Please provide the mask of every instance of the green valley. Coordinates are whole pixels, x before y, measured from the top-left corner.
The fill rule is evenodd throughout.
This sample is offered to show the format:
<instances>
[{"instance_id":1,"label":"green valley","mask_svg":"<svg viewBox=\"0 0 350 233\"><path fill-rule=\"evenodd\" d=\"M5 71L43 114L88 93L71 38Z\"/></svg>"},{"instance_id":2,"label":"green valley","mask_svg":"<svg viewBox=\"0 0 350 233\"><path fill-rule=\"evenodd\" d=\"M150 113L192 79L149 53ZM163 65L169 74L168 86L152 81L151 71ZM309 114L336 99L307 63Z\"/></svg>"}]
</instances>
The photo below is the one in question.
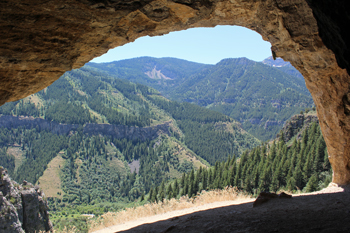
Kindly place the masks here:
<instances>
[{"instance_id":1,"label":"green valley","mask_svg":"<svg viewBox=\"0 0 350 233\"><path fill-rule=\"evenodd\" d=\"M285 121L306 108L313 108L313 101L301 75L294 67L280 59L274 61L271 57L261 62L255 62L245 58L225 59L214 65L206 65L173 58L160 58L142 57L108 63L89 63L84 66L108 74L112 76L151 86L161 92L164 97L174 100L193 103L222 113L241 123L244 129L261 140L265 141L274 137L282 127Z\"/></svg>"},{"instance_id":2,"label":"green valley","mask_svg":"<svg viewBox=\"0 0 350 233\"><path fill-rule=\"evenodd\" d=\"M229 157L241 155L244 151L260 144L260 141L241 128L240 123L225 115L190 103L181 103L168 100L153 88L112 77L88 67L66 73L52 85L38 93L16 102L7 103L0 108L0 165L6 168L11 176L20 184L24 180L42 187L47 194L54 223L58 230L73 218L82 231L86 230L85 218L81 219L80 214L101 214L107 211L115 211L130 205L143 198L152 188L175 178L179 178L185 173L214 165L216 161L224 161ZM63 213L71 213L68 217Z\"/></svg>"},{"instance_id":3,"label":"green valley","mask_svg":"<svg viewBox=\"0 0 350 233\"><path fill-rule=\"evenodd\" d=\"M260 143L276 136L282 126L292 115L312 106L312 100L301 77L294 74L293 68L280 62L277 66L271 60L265 64L251 61L247 59L225 59L215 65L205 65L172 58L157 59L145 57L106 64L90 63L81 68L66 73L52 85L43 90L20 101L8 103L0 107L0 165L7 169L11 177L20 183L24 180L40 186L48 197L52 219L57 230L74 225L82 232L88 232L88 216L97 215L167 198L178 198L183 195L194 197L201 191L234 186L243 191L255 194L261 191L274 191L282 189L294 190L298 189L313 190L325 186L331 177L324 141L317 124L308 125L301 129L287 124L279 141Z\"/></svg>"}]
</instances>

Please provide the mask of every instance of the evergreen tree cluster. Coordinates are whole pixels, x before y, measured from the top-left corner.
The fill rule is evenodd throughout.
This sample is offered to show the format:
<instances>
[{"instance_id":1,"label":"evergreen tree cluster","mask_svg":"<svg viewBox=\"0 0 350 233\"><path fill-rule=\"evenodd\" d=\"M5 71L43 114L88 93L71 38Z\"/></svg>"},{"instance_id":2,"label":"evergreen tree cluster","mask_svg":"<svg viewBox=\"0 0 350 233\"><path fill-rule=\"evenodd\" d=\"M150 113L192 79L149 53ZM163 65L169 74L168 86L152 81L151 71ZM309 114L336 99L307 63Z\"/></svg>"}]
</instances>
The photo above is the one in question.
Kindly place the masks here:
<instances>
[{"instance_id":1,"label":"evergreen tree cluster","mask_svg":"<svg viewBox=\"0 0 350 233\"><path fill-rule=\"evenodd\" d=\"M54 211L68 206L91 205L107 202L112 203L121 201L126 203L134 201L149 191L153 187L160 185L162 181L166 181L174 177L182 171L187 171L193 168L193 165L186 169L186 163L180 162L177 155L178 151L175 147L170 145L176 139L166 136L162 136L153 140L137 141L138 140L119 139L103 136L90 136L84 133L81 125L77 131L67 135L59 135L36 128L30 129L20 128L0 128L0 165L6 168L11 176L20 184L24 180L35 184L43 174L49 162L59 154L66 161L61 168L60 179L62 183L62 192L57 194L62 198L50 198L50 205ZM8 146L14 146L21 147L23 154L23 161L19 167L15 167L15 157L6 153ZM128 164L134 161L138 162L138 172L130 172Z\"/></svg>"},{"instance_id":2,"label":"evergreen tree cluster","mask_svg":"<svg viewBox=\"0 0 350 233\"><path fill-rule=\"evenodd\" d=\"M89 112L89 110L76 103L64 102L66 101L62 100L53 104L46 110L45 115L45 119L52 121L60 122L70 124L79 124L83 125L83 124L92 122L92 118Z\"/></svg>"},{"instance_id":3,"label":"evergreen tree cluster","mask_svg":"<svg viewBox=\"0 0 350 233\"><path fill-rule=\"evenodd\" d=\"M174 101L170 101L155 95L149 97L149 99L156 105L171 115L174 119L179 120L187 120L189 119L193 121L204 123L210 123L224 121L232 121L232 119L225 115L221 113L209 110L205 108L192 104L186 102L182 103Z\"/></svg>"},{"instance_id":4,"label":"evergreen tree cluster","mask_svg":"<svg viewBox=\"0 0 350 233\"><path fill-rule=\"evenodd\" d=\"M4 128L0 128L0 144L1 148L0 151L3 151L3 156L0 155L0 165L8 169L13 178L20 183L24 180L33 183L35 183L43 173L47 167L47 165L57 154L61 150L66 146L66 137L57 135L46 131L41 131L37 128L27 129L20 127L10 129ZM14 156L6 154L7 146L16 144L20 145L24 151L25 162L18 167L14 174Z\"/></svg>"},{"instance_id":5,"label":"evergreen tree cluster","mask_svg":"<svg viewBox=\"0 0 350 233\"><path fill-rule=\"evenodd\" d=\"M180 140L199 156L214 165L216 161L223 161L231 154L239 155L246 149L258 145L259 141L250 135L242 133L241 129L232 119L225 115L193 104L170 101L160 96L157 91L141 84L135 84L125 80L112 78L88 68L84 68L68 72L48 88L36 94L36 99L41 103L36 105L27 100L6 104L0 107L0 113L16 115L20 109L35 109L27 113L31 116L39 116L51 121L69 124L106 123L121 125L143 127L149 126L155 122L162 122L169 120L169 116L174 119L180 130L172 130L173 136ZM216 124L224 123L232 125L232 131L217 128ZM176 167L182 171L188 171L192 166L185 162ZM126 160L132 157L127 155Z\"/></svg>"},{"instance_id":6,"label":"evergreen tree cluster","mask_svg":"<svg viewBox=\"0 0 350 233\"><path fill-rule=\"evenodd\" d=\"M238 126L235 125L232 119L220 113L188 103L181 103L174 101L170 101L163 99L158 96L150 96L151 101L172 116L176 120L179 127L185 135L184 140L185 144L198 155L207 161L212 165L214 165L216 161L223 161L227 159L229 155L234 154L240 155L243 152L241 148L252 148L258 144L258 142L255 138L248 134L243 134ZM233 132L222 130L216 128L216 123L222 124L224 122L232 125Z\"/></svg>"},{"instance_id":7,"label":"evergreen tree cluster","mask_svg":"<svg viewBox=\"0 0 350 233\"><path fill-rule=\"evenodd\" d=\"M149 195L149 202L158 201L167 198L177 198L184 195L191 197L195 196L203 190L222 189L227 186L234 186L241 190L245 191L252 194L258 194L261 192L275 192L281 189L293 191L300 190L311 192L325 187L331 182L332 174L325 143L318 124L314 123L303 133L302 139L298 141L295 139L286 144L282 134L279 140L275 141L271 144L264 144L249 151L244 152L240 158L233 157L223 162L216 162L214 167L206 168L201 168L197 171L193 170L189 173L184 173L181 179L166 183L164 182L159 186L150 190Z\"/></svg>"},{"instance_id":8,"label":"evergreen tree cluster","mask_svg":"<svg viewBox=\"0 0 350 233\"><path fill-rule=\"evenodd\" d=\"M149 141L135 141L124 139L115 139L108 137L101 137L97 136L89 137L78 132L69 138L66 152L63 156L66 160L61 176L63 192L61 199L55 198L50 200L52 210L58 210L66 206L91 205L106 202L112 203L122 201L126 203L131 202L136 200L149 191L153 187L160 185L162 181L166 181L173 177L170 173L170 169L177 169L179 166L179 162L175 154L169 148L168 141L169 139L165 137L157 140ZM129 171L128 164L132 161L139 161L139 167L138 173ZM116 151L112 153L108 148L114 147Z\"/></svg>"},{"instance_id":9,"label":"evergreen tree cluster","mask_svg":"<svg viewBox=\"0 0 350 233\"><path fill-rule=\"evenodd\" d=\"M7 169L8 172L11 177L14 173L15 165L15 159L14 157L7 154L6 152L7 148L1 148L0 151L0 156L1 166Z\"/></svg>"},{"instance_id":10,"label":"evergreen tree cluster","mask_svg":"<svg viewBox=\"0 0 350 233\"><path fill-rule=\"evenodd\" d=\"M30 116L39 117L40 115L40 111L35 105L35 104L28 102L24 102L23 100L19 100L21 101L7 103L4 105L0 107L0 114L7 115Z\"/></svg>"},{"instance_id":11,"label":"evergreen tree cluster","mask_svg":"<svg viewBox=\"0 0 350 233\"><path fill-rule=\"evenodd\" d=\"M113 79L105 76L100 73L82 68L81 70L74 70L65 74L53 84L44 90L36 94L37 98L42 102L37 106L29 101L19 101L8 103L0 107L0 114L9 115L21 115L45 118L50 121L69 124L83 124L97 122L97 118L91 111L95 111L108 121L103 123L143 127L151 125L151 118L148 103L139 95L152 93L155 91L143 85L130 83L129 81L118 79ZM115 98L115 93L120 93L123 99Z\"/></svg>"}]
</instances>

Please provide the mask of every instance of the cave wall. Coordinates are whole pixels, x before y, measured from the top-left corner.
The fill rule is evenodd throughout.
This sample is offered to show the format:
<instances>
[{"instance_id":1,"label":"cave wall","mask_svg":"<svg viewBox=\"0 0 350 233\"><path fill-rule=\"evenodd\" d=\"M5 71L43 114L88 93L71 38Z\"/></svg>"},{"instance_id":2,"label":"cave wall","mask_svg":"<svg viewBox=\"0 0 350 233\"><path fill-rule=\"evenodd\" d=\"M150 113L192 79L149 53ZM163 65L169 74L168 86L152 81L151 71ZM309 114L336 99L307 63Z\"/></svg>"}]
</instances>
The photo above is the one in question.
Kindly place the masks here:
<instances>
[{"instance_id":1,"label":"cave wall","mask_svg":"<svg viewBox=\"0 0 350 233\"><path fill-rule=\"evenodd\" d=\"M46 87L60 77L65 71L80 67L93 58L106 52L111 48L131 42L140 37L148 35L153 36L161 35L174 31L197 27L213 27L217 25L235 25L247 27L257 32L272 45L271 49L277 56L289 61L302 73L316 105L322 131L327 144L329 156L334 172L333 181L339 184L350 184L350 108L349 75L350 65L349 38L346 34L349 23L348 4L343 0L334 1L328 0L108 0L70 0L66 1L54 0L49 1L37 0L8 0L0 2L0 30L2 34L0 38L0 104L21 99Z\"/></svg>"}]
</instances>

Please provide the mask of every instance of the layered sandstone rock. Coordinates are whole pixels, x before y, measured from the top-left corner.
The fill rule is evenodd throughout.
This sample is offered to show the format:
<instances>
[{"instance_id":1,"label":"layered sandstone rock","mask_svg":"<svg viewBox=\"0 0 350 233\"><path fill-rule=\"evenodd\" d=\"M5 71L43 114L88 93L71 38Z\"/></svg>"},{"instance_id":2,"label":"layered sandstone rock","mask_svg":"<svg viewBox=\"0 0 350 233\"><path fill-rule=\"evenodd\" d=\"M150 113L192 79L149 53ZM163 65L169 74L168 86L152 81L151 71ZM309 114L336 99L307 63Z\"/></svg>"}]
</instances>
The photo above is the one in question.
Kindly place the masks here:
<instances>
[{"instance_id":1,"label":"layered sandstone rock","mask_svg":"<svg viewBox=\"0 0 350 233\"><path fill-rule=\"evenodd\" d=\"M197 27L212 27L218 25L240 25L254 30L271 43L273 53L292 63L303 75L316 105L322 131L326 141L334 174L333 181L340 184L350 183L350 97L349 86L350 58L349 37L346 31L350 21L349 9L345 0L334 1L330 0L174 0L72 0L64 1L54 0L50 1L36 0L9 0L0 2L0 26L2 34L0 41L0 103L17 100L40 90L49 85L67 70L80 67L91 59L104 53L111 48L125 44L145 35L157 36L173 31Z\"/></svg>"}]
</instances>

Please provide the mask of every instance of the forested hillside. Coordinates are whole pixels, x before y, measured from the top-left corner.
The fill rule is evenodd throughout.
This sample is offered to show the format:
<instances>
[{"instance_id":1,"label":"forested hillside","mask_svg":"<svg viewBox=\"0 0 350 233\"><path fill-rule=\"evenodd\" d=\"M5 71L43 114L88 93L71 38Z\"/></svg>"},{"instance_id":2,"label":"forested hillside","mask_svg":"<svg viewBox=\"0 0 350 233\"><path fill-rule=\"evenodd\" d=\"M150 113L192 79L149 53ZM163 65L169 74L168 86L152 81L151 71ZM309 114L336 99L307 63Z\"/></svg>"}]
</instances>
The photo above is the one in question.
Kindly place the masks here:
<instances>
[{"instance_id":1,"label":"forested hillside","mask_svg":"<svg viewBox=\"0 0 350 233\"><path fill-rule=\"evenodd\" d=\"M5 127L0 128L0 165L8 169L10 175L20 183L24 180L41 186L48 195L52 211L71 211L79 206L81 213L92 213L99 214L109 210L116 210L139 199L153 188L171 179L181 177L182 173L213 165L218 161L224 161L234 154L238 156L246 150L260 144L258 140L243 130L237 122L225 115L190 103L178 103L164 98L156 90L143 85L108 76L90 68L84 68L68 72L45 90L19 101L8 103L0 107L0 120ZM121 132L112 130L123 130L127 133L143 135L120 138ZM101 124L103 130L93 133L94 124ZM152 127L156 129L168 128L165 130L158 130L157 134L147 134ZM24 116L28 117L7 117L6 116ZM113 124L120 127L107 127ZM58 130L61 126L65 130ZM148 138L144 135L153 135Z\"/></svg>"},{"instance_id":2,"label":"forested hillside","mask_svg":"<svg viewBox=\"0 0 350 233\"><path fill-rule=\"evenodd\" d=\"M332 174L325 143L318 124L314 122L305 126L300 140L295 137L286 142L282 131L279 138L271 143L264 144L244 153L240 158L233 157L223 162L216 162L215 166L208 168L202 168L198 170L183 174L181 179L177 179L168 183L164 182L159 186L149 192L148 199L153 202L161 200L164 198L178 198L184 195L191 197L195 196L203 190L222 189L227 186L234 186L243 191L253 194L258 194L261 192L275 192L282 189L292 191L302 190L308 192L319 190L326 187L331 182Z\"/></svg>"},{"instance_id":3,"label":"forested hillside","mask_svg":"<svg viewBox=\"0 0 350 233\"><path fill-rule=\"evenodd\" d=\"M200 157L213 164L218 160L223 160L234 153L239 154L259 141L244 131L237 122L223 114L187 103L180 103L168 100L163 97L155 90L141 84L135 84L121 79L111 78L102 73L95 72L89 68L81 68L67 73L52 85L44 90L23 100L6 104L0 108L0 113L4 115L27 115L61 123L70 124L104 123L137 127L145 127L157 125L166 122L170 122L172 136L183 143ZM198 144L204 145L198 148ZM218 138L215 142L213 137Z\"/></svg>"},{"instance_id":4,"label":"forested hillside","mask_svg":"<svg viewBox=\"0 0 350 233\"><path fill-rule=\"evenodd\" d=\"M242 127L253 135L264 141L272 139L282 127L285 121L302 110L313 106L313 101L301 75L294 67L280 59L274 62L272 58L266 60L262 63L249 60L245 58L231 59L225 59L214 65L205 65L172 58L157 58L144 57L114 62L97 64L89 62L86 66L109 74L115 77L131 80L140 83L149 85L161 92L163 96L175 100L193 103L222 113L242 123Z\"/></svg>"},{"instance_id":5,"label":"forested hillside","mask_svg":"<svg viewBox=\"0 0 350 233\"><path fill-rule=\"evenodd\" d=\"M189 77L212 65L197 63L175 58L163 58L143 57L130 59L106 63L87 63L85 66L105 73L111 76L128 80L137 83L143 84L154 88L162 93L165 97L169 97L168 92L182 83Z\"/></svg>"}]
</instances>

